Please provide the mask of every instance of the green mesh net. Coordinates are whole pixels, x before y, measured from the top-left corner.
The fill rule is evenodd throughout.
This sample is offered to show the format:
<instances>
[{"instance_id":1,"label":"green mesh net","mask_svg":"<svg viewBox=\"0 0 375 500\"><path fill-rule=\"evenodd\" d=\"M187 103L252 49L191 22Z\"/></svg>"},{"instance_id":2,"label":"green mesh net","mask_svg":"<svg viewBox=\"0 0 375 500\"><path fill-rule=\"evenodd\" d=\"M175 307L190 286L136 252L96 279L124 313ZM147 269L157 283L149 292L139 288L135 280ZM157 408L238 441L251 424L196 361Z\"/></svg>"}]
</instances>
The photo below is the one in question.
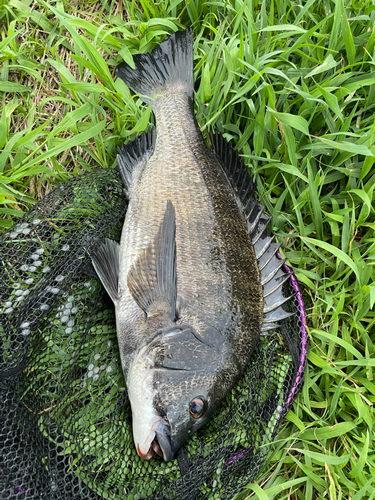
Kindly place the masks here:
<instances>
[{"instance_id":1,"label":"green mesh net","mask_svg":"<svg viewBox=\"0 0 375 500\"><path fill-rule=\"evenodd\" d=\"M302 296L293 274L285 286L296 293L286 306L295 315L283 321L279 329L261 337L243 379L227 396L221 407L206 425L191 438L175 461L165 462L157 456L148 461L139 458L133 444L130 407L119 359L113 306L98 280L87 274L88 253L107 237L118 241L127 205L118 171L114 169L106 169L66 181L51 192L0 238L0 422L0 498L9 499L221 499L230 499L259 473L281 422L301 385L307 353L307 337Z\"/></svg>"}]
</instances>

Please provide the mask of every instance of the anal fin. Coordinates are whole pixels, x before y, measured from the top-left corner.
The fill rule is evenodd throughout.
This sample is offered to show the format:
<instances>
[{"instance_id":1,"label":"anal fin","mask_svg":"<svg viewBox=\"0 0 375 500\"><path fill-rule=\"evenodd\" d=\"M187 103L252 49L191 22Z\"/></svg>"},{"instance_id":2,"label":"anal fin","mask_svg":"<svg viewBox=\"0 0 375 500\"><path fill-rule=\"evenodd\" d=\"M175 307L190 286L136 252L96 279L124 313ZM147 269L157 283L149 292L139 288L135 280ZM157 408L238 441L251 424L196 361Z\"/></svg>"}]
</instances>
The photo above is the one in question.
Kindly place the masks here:
<instances>
[{"instance_id":1,"label":"anal fin","mask_svg":"<svg viewBox=\"0 0 375 500\"><path fill-rule=\"evenodd\" d=\"M168 200L166 210L161 224L155 238L143 251L130 269L127 278L128 287L134 299L140 308L148 315L153 305L159 300L166 300L169 304L171 308L171 319L174 319L176 307L177 286L176 263L176 248L175 233L176 229L175 216L175 211L172 202Z\"/></svg>"}]
</instances>

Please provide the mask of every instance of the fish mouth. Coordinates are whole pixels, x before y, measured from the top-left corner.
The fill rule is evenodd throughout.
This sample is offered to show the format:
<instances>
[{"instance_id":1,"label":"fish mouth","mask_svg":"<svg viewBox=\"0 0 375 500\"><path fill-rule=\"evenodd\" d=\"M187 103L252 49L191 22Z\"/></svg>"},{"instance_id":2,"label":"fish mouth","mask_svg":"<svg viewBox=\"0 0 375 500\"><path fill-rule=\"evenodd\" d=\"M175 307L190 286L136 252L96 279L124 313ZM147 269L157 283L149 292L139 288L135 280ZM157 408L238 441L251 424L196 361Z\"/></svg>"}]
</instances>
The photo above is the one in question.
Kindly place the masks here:
<instances>
[{"instance_id":1,"label":"fish mouth","mask_svg":"<svg viewBox=\"0 0 375 500\"><path fill-rule=\"evenodd\" d=\"M141 445L137 442L137 450L138 454L142 459L149 460L155 453L162 457L166 461L172 460L174 456L171 446L170 431L170 425L168 420L165 418L157 421L153 424L152 429L146 441Z\"/></svg>"}]
</instances>

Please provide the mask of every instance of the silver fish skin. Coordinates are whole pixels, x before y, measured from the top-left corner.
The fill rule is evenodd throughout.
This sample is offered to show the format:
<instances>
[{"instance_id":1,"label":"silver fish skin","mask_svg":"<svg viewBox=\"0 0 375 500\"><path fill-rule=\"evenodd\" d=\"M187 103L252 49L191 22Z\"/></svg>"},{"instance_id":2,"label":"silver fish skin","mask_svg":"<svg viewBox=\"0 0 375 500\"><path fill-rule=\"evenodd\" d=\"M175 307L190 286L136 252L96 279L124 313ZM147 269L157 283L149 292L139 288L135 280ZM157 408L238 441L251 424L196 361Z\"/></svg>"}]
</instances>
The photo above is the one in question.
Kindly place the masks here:
<instances>
[{"instance_id":1,"label":"silver fish skin","mask_svg":"<svg viewBox=\"0 0 375 500\"><path fill-rule=\"evenodd\" d=\"M150 53L134 56L135 70L123 62L117 69L117 75L146 102L151 102L156 121L156 134L151 131L120 149L118 159L129 202L120 245L109 241L92 257L94 266L115 305L118 343L133 416L133 435L138 454L147 460L156 452L168 460L172 459L187 439L209 419L225 396L242 375L259 337L263 311L263 297L259 270L243 212L220 163L206 147L194 115L193 106L193 44L191 30L174 33Z\"/></svg>"}]
</instances>

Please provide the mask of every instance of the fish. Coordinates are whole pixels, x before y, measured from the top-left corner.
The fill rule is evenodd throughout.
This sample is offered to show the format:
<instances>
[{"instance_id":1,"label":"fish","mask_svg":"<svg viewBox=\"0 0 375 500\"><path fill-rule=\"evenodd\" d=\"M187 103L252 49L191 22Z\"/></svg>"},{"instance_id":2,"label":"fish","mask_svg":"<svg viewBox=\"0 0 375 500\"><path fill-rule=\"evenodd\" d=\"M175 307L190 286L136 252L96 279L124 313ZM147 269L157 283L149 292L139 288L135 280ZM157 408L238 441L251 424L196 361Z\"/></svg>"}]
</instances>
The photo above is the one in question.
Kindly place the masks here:
<instances>
[{"instance_id":1,"label":"fish","mask_svg":"<svg viewBox=\"0 0 375 500\"><path fill-rule=\"evenodd\" d=\"M211 418L225 397L242 376L261 335L275 329L279 322L290 315L282 306L290 298L283 295L283 284L289 276L282 271L283 260L276 257L279 246L268 234L267 227L270 219L254 196L254 184L242 159L221 134L210 134L210 150L206 145L194 114L193 38L191 29L174 33L148 53L134 55L134 69L124 62L116 68L116 75L147 104L151 103L157 125L118 149L118 164L128 202L120 243L108 239L91 254L93 267L115 305L117 335L122 367L131 406L134 443L139 457L148 460L156 453L166 461L172 460L190 437Z\"/></svg>"}]
</instances>

